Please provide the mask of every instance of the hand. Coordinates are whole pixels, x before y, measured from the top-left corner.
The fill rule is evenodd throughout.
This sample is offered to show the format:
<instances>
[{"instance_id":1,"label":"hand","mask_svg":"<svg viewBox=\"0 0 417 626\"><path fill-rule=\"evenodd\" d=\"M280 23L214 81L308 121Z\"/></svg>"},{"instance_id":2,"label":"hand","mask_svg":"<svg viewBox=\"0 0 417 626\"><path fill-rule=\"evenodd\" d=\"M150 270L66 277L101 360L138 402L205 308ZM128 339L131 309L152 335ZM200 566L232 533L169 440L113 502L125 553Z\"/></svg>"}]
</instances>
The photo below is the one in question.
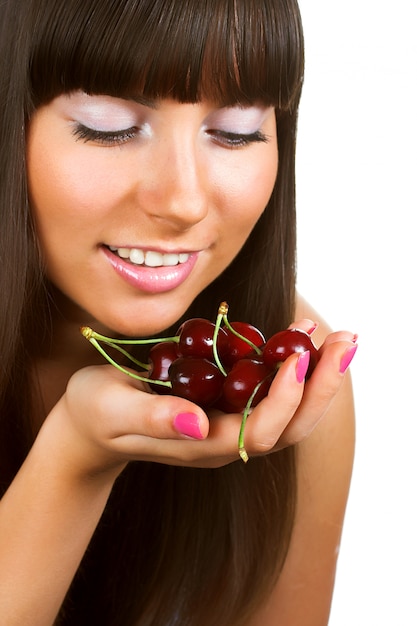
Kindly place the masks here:
<instances>
[{"instance_id":1,"label":"hand","mask_svg":"<svg viewBox=\"0 0 417 626\"><path fill-rule=\"evenodd\" d=\"M210 420L201 408L187 400L173 396L150 394L146 385L128 377L111 366L103 365L82 369L71 378L66 392L54 410L55 421L60 424L55 436L66 437L65 449L80 472L88 474L110 471L120 472L129 460L146 460L168 464L201 467L218 467L238 459L238 437L242 418L242 414L224 414L214 411L210 413ZM353 334L345 331L329 334L320 349L320 360L310 380L306 383L297 381L298 354L287 359L275 377L268 394L253 410L247 421L245 436L245 444L249 457L268 453L301 441L313 430L327 410L344 380L341 367L355 347ZM303 320L291 326L309 330L311 321Z\"/></svg>"}]
</instances>

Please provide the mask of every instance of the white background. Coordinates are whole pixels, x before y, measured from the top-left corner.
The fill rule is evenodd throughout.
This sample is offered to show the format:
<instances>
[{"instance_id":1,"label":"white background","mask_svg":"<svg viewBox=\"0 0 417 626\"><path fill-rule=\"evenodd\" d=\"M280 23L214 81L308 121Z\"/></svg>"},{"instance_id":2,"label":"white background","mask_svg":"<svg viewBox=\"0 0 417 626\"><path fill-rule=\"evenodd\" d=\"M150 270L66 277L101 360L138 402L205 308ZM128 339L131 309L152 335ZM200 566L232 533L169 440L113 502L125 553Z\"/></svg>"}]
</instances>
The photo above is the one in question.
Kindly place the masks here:
<instances>
[{"instance_id":1,"label":"white background","mask_svg":"<svg viewBox=\"0 0 417 626\"><path fill-rule=\"evenodd\" d=\"M417 359L415 302L416 298L417 248L415 219L417 215L416 171L417 129L417 33L412 0L299 0L306 37L306 77L300 112L297 166L299 229L298 288L336 329L346 328L359 334L359 348L351 367L355 388L357 419L357 447L354 473L342 544L330 626L417 626L417 520L416 387Z\"/></svg>"}]
</instances>

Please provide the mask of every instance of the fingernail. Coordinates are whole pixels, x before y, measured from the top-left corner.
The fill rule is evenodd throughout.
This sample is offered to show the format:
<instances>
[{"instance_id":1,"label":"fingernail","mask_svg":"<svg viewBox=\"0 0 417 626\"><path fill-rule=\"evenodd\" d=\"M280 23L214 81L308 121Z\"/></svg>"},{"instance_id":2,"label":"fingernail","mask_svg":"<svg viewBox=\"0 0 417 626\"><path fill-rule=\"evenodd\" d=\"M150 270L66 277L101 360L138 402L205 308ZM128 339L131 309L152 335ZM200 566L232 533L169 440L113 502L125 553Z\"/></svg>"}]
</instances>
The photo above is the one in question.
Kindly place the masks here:
<instances>
[{"instance_id":1,"label":"fingernail","mask_svg":"<svg viewBox=\"0 0 417 626\"><path fill-rule=\"evenodd\" d=\"M200 430L199 423L199 419L197 415L193 413L180 413L175 417L174 422L174 426L177 431L181 434L188 436L195 439L203 439L203 436Z\"/></svg>"},{"instance_id":2,"label":"fingernail","mask_svg":"<svg viewBox=\"0 0 417 626\"><path fill-rule=\"evenodd\" d=\"M313 335L311 334L317 329L318 325L318 324L319 323L315 322L312 327L307 330L307 332L309 335Z\"/></svg>"},{"instance_id":3,"label":"fingernail","mask_svg":"<svg viewBox=\"0 0 417 626\"><path fill-rule=\"evenodd\" d=\"M305 379L309 364L310 360L310 351L306 350L308 351L301 352L298 358L296 366L296 377L298 383L302 383Z\"/></svg>"},{"instance_id":4,"label":"fingernail","mask_svg":"<svg viewBox=\"0 0 417 626\"><path fill-rule=\"evenodd\" d=\"M341 359L340 364L339 373L344 374L348 368L357 350L357 344L356 344L346 350Z\"/></svg>"}]
</instances>

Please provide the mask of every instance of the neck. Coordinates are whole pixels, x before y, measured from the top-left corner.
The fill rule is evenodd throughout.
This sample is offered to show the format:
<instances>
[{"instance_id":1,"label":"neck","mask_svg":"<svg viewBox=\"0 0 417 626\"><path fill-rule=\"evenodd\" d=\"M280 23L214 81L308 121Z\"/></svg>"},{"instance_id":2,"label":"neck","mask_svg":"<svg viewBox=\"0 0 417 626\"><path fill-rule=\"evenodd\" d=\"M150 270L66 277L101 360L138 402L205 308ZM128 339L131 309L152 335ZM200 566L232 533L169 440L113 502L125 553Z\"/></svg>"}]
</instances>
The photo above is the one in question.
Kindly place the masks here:
<instances>
[{"instance_id":1,"label":"neck","mask_svg":"<svg viewBox=\"0 0 417 626\"><path fill-rule=\"evenodd\" d=\"M39 355L41 359L50 361L72 363L75 369L98 363L103 363L103 359L82 335L80 330L82 326L92 326L98 333L116 336L95 320L86 312L55 288L51 286L50 293L53 304L50 311L51 319L51 330L48 340L41 345Z\"/></svg>"},{"instance_id":2,"label":"neck","mask_svg":"<svg viewBox=\"0 0 417 626\"><path fill-rule=\"evenodd\" d=\"M65 392L69 379L78 370L91 365L101 365L105 363L104 359L82 335L80 331L81 325L90 324L100 332L106 329L100 329L95 321L88 319L88 315L59 292L52 290L53 302L50 313L51 317L51 330L46 340L41 343L38 355L34 362L33 377L35 394L39 399L36 403L36 414L34 418L36 429L40 426L44 419Z\"/></svg>"}]
</instances>

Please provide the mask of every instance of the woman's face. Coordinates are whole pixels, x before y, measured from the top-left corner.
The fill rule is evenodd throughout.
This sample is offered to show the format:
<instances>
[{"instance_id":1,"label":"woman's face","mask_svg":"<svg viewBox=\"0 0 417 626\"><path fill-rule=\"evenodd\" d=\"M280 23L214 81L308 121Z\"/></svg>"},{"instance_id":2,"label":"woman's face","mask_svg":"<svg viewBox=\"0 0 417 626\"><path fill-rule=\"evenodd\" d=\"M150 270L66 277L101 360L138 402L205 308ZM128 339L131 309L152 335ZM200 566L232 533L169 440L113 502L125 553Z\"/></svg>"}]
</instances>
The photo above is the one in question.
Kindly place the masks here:
<instances>
[{"instance_id":1,"label":"woman's face","mask_svg":"<svg viewBox=\"0 0 417 626\"><path fill-rule=\"evenodd\" d=\"M153 334L174 323L185 311L197 295L225 269L240 250L267 204L276 179L278 159L274 109L261 106L222 108L209 103L183 104L171 100L137 101L74 92L57 98L37 110L31 120L28 136L28 176L30 199L48 275L53 284L80 310L80 323L91 323L92 319L117 332L133 335Z\"/></svg>"}]
</instances>

